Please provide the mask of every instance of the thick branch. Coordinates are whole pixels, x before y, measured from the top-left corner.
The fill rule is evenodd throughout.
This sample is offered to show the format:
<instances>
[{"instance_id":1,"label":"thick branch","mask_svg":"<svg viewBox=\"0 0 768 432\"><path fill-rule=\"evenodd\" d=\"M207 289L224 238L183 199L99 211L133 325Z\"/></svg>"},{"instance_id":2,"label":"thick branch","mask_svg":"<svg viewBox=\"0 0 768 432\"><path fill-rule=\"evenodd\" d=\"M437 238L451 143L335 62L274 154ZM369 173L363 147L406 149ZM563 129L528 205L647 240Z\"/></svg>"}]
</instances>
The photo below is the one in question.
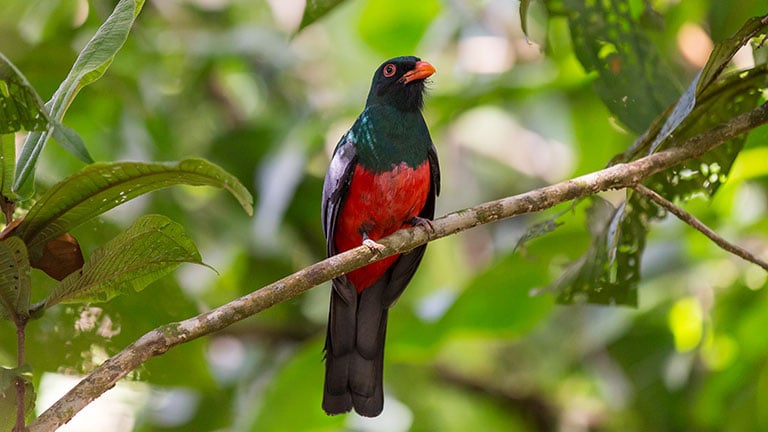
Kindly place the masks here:
<instances>
[{"instance_id":1,"label":"thick branch","mask_svg":"<svg viewBox=\"0 0 768 432\"><path fill-rule=\"evenodd\" d=\"M365 245L324 260L256 291L210 311L180 322L168 324L151 331L101 365L29 425L30 432L52 431L70 419L93 400L112 387L124 376L150 358L164 353L174 346L217 331L274 305L292 298L323 282L390 255L407 252L422 244L484 224L510 217L545 210L557 204L612 189L631 187L646 177L703 154L730 139L768 122L768 103L757 108L698 136L683 141L677 147L628 163L615 165L605 169L556 184L451 213L433 221L432 232L421 226L399 231L378 242L386 247L381 253L375 254Z\"/></svg>"}]
</instances>

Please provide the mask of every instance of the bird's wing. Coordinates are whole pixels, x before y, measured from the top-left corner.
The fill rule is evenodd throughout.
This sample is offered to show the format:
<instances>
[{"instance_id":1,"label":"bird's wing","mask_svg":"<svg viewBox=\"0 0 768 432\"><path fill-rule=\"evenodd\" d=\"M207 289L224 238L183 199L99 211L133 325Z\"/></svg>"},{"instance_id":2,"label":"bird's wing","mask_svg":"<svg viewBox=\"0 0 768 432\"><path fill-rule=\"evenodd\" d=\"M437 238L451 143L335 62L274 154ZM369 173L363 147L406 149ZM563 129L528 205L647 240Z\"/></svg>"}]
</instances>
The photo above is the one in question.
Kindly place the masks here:
<instances>
[{"instance_id":1,"label":"bird's wing","mask_svg":"<svg viewBox=\"0 0 768 432\"><path fill-rule=\"evenodd\" d=\"M441 178L440 173L440 169L436 149L433 143L432 143L428 151L428 160L430 165L431 177L432 184L431 185L430 196L432 200L432 215L428 218L431 220L434 216L434 198L440 194Z\"/></svg>"},{"instance_id":2,"label":"bird's wing","mask_svg":"<svg viewBox=\"0 0 768 432\"><path fill-rule=\"evenodd\" d=\"M355 349L357 335L356 328L358 295L355 288L345 276L333 279L325 350L326 370L322 408L329 414L337 414L349 411L353 405L350 389L350 371L359 355ZM352 138L348 132L342 137L333 154L324 182L321 207L322 224L327 243L327 255L331 256L337 253L334 238L337 219L346 199L347 195L357 163L357 154ZM375 407L370 410L369 415L377 415ZM361 402L360 409L366 409Z\"/></svg>"},{"instance_id":3,"label":"bird's wing","mask_svg":"<svg viewBox=\"0 0 768 432\"><path fill-rule=\"evenodd\" d=\"M327 243L327 255L331 256L337 253L333 239L338 215L343 205L352 180L352 175L357 164L357 153L354 144L347 133L342 137L335 150L324 180L321 209L322 224Z\"/></svg>"}]
</instances>

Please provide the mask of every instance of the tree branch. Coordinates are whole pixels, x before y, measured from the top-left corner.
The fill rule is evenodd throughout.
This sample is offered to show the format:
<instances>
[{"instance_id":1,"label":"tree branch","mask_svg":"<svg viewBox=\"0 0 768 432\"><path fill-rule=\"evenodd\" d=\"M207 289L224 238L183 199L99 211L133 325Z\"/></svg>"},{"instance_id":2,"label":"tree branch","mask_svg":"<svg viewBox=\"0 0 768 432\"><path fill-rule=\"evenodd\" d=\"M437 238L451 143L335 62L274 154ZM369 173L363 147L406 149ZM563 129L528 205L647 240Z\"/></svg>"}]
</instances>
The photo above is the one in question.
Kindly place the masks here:
<instances>
[{"instance_id":1,"label":"tree branch","mask_svg":"<svg viewBox=\"0 0 768 432\"><path fill-rule=\"evenodd\" d=\"M629 163L624 163L556 184L451 213L434 220L431 229L419 226L399 231L379 241L385 247L381 253L375 253L365 246L361 246L317 263L249 294L212 310L180 322L167 324L149 332L101 365L29 425L30 432L52 431L69 420L89 403L112 387L124 376L150 358L164 353L175 346L217 331L279 303L292 298L323 282L390 255L407 252L427 242L461 232L476 226L519 215L545 210L557 204L608 190L632 187L646 177L703 154L728 140L743 134L760 125L768 123L768 104L764 104L753 110L738 116L711 130L683 141L675 147Z\"/></svg>"},{"instance_id":2,"label":"tree branch","mask_svg":"<svg viewBox=\"0 0 768 432\"><path fill-rule=\"evenodd\" d=\"M768 271L768 263L758 257L747 250L726 240L694 216L668 200L656 192L641 184L638 184L632 187L637 192L647 197L659 205L664 208L684 222L703 234L724 250L740 257L745 260L753 263Z\"/></svg>"}]
</instances>

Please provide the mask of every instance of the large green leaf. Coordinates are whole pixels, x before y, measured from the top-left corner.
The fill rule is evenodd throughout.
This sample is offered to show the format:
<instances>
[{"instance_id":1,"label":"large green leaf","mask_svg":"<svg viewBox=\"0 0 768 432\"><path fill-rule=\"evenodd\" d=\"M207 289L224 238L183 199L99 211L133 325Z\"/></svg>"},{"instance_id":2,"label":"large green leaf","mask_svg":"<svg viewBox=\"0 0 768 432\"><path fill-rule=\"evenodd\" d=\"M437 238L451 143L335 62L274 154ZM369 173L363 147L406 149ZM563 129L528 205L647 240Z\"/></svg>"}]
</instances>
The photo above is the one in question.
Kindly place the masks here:
<instances>
[{"instance_id":1,"label":"large green leaf","mask_svg":"<svg viewBox=\"0 0 768 432\"><path fill-rule=\"evenodd\" d=\"M120 0L111 14L79 54L68 75L46 105L54 122L61 122L65 113L77 94L82 88L98 79L103 75L126 40L135 19L143 7L144 0ZM24 143L19 158L13 190L22 197L29 197L33 192L34 171L40 154L52 132L50 129L44 131L30 133ZM80 147L81 141L66 140L63 144L68 150L73 150L71 145L77 146L72 153L86 162L92 162L84 146Z\"/></svg>"},{"instance_id":2,"label":"large green leaf","mask_svg":"<svg viewBox=\"0 0 768 432\"><path fill-rule=\"evenodd\" d=\"M316 21L344 2L344 0L307 0L299 30L303 29Z\"/></svg>"},{"instance_id":3,"label":"large green leaf","mask_svg":"<svg viewBox=\"0 0 768 432\"><path fill-rule=\"evenodd\" d=\"M6 134L16 132L20 130L35 131L43 131L48 129L48 114L41 98L20 71L0 52L0 134Z\"/></svg>"},{"instance_id":4,"label":"large green leaf","mask_svg":"<svg viewBox=\"0 0 768 432\"><path fill-rule=\"evenodd\" d=\"M92 253L82 270L69 275L56 286L45 300L45 308L64 302L104 302L119 294L139 291L185 262L202 264L201 257L191 238L186 235L182 226L162 215L148 215L139 219L128 229Z\"/></svg>"},{"instance_id":5,"label":"large green leaf","mask_svg":"<svg viewBox=\"0 0 768 432\"><path fill-rule=\"evenodd\" d=\"M595 90L606 105L619 121L636 133L642 133L650 125L652 120L679 96L681 92L650 39L631 15L629 0L604 1L600 0L563 0L563 6L568 17L575 52L579 60L587 71L596 71L600 77L594 83Z\"/></svg>"},{"instance_id":6,"label":"large green leaf","mask_svg":"<svg viewBox=\"0 0 768 432\"><path fill-rule=\"evenodd\" d=\"M26 248L23 241L17 237L13 237L0 241L0 318L18 321L28 318L31 287L29 272L30 267Z\"/></svg>"},{"instance_id":7,"label":"large green leaf","mask_svg":"<svg viewBox=\"0 0 768 432\"><path fill-rule=\"evenodd\" d=\"M198 186L213 186L226 189L237 199L248 214L252 214L253 198L245 187L234 177L218 166L201 159L189 159L176 163L154 163L132 162L98 163L87 166L82 170L58 183L45 193L32 207L15 232L20 237L26 242L32 260L39 258L43 246L50 240L94 217L129 200L146 193L170 186L182 184Z\"/></svg>"}]
</instances>

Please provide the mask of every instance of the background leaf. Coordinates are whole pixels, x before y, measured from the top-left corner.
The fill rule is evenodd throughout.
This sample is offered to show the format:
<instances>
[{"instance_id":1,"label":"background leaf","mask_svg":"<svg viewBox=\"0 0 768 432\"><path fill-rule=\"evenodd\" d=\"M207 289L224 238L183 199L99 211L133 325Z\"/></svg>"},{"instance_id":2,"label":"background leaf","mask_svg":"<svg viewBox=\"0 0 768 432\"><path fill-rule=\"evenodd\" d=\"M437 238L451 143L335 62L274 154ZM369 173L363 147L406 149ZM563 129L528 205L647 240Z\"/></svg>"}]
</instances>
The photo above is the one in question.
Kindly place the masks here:
<instances>
[{"instance_id":1,"label":"background leaf","mask_svg":"<svg viewBox=\"0 0 768 432\"><path fill-rule=\"evenodd\" d=\"M404 0L368 0L365 4L358 24L361 36L364 42L383 55L390 57L414 53L420 38L427 29L430 22L439 12L441 7L439 2L435 0L426 0L415 2ZM390 30L396 25L400 30L394 33ZM400 14L398 10L408 10L408 14Z\"/></svg>"},{"instance_id":2,"label":"background leaf","mask_svg":"<svg viewBox=\"0 0 768 432\"><path fill-rule=\"evenodd\" d=\"M70 275L60 282L45 300L46 309L60 302L104 302L118 295L142 290L148 285L171 271L183 262L202 264L201 256L193 242L184 231L182 226L163 216L157 215L149 215L141 218L125 231L92 253L81 270Z\"/></svg>"},{"instance_id":3,"label":"background leaf","mask_svg":"<svg viewBox=\"0 0 768 432\"><path fill-rule=\"evenodd\" d=\"M325 15L344 2L344 0L308 0L304 9L302 20L298 31L300 31Z\"/></svg>"},{"instance_id":4,"label":"background leaf","mask_svg":"<svg viewBox=\"0 0 768 432\"><path fill-rule=\"evenodd\" d=\"M328 416L320 410L311 409L321 403L322 392L317 390L322 388L322 367L321 358L322 346L319 340L305 346L295 354L289 362L284 363L276 373L276 378L271 386L264 391L258 412L248 430L281 431L286 428L294 430L337 430L343 426L347 416ZM310 368L321 373L309 377L304 373ZM297 407L306 413L301 416L295 416Z\"/></svg>"},{"instance_id":5,"label":"background leaf","mask_svg":"<svg viewBox=\"0 0 768 432\"><path fill-rule=\"evenodd\" d=\"M140 195L166 187L181 184L199 186L203 185L219 187L228 190L240 203L247 213L252 214L252 197L245 187L235 178L219 167L201 159L190 159L175 163L152 163L130 162L100 163L89 165L79 172L55 185L42 196L30 210L14 233L26 241L33 260L37 259L45 243L63 233L104 212Z\"/></svg>"},{"instance_id":6,"label":"background leaf","mask_svg":"<svg viewBox=\"0 0 768 432\"><path fill-rule=\"evenodd\" d=\"M517 254L510 254L474 278L436 325L439 334L446 336L455 331L462 334L473 333L491 335L495 337L514 338L526 333L543 317L550 311L553 305L552 298L544 296L534 296L533 288L546 284L545 273L531 270L540 268L547 264L545 260L538 259L532 262L521 262Z\"/></svg>"}]
</instances>

